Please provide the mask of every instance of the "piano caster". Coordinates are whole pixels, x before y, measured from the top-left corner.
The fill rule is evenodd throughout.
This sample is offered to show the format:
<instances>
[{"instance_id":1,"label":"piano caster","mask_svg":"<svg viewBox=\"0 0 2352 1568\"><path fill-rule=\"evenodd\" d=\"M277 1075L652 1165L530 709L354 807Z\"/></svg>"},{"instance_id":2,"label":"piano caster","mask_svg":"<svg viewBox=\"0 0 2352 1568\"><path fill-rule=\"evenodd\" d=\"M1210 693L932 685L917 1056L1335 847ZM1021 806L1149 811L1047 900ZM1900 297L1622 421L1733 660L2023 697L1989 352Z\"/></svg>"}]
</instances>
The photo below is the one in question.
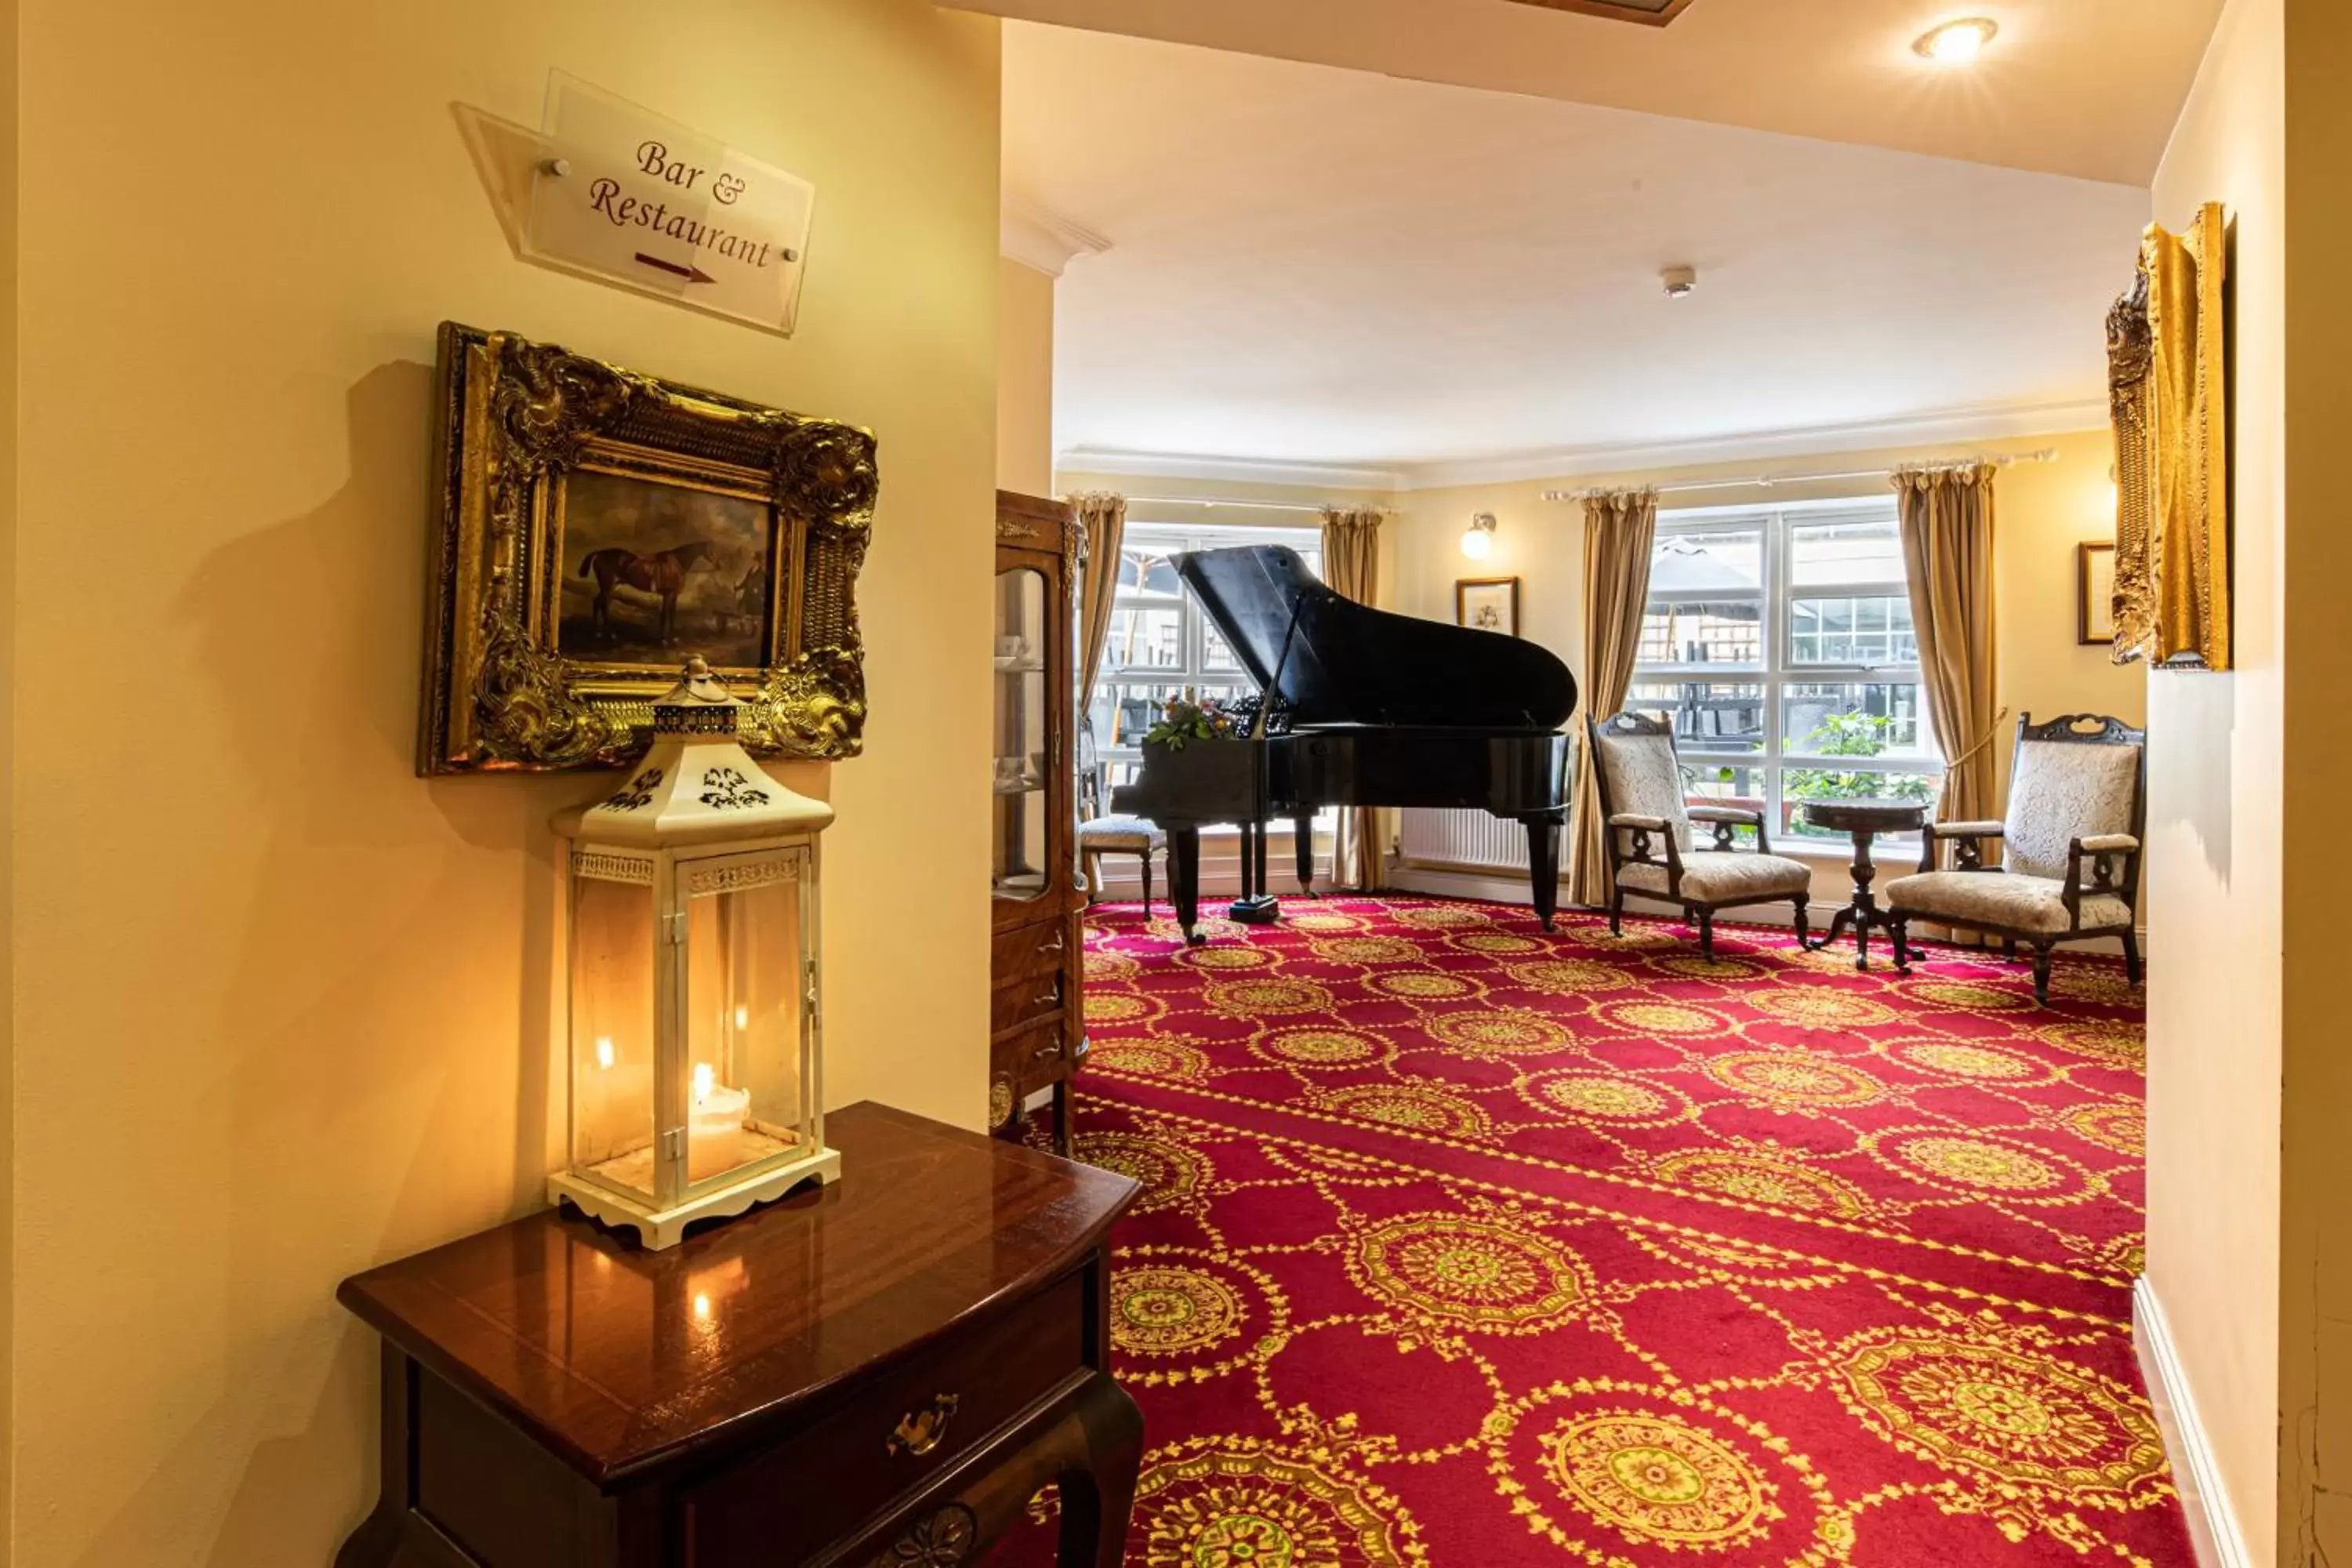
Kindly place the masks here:
<instances>
[{"instance_id":1,"label":"piano caster","mask_svg":"<svg viewBox=\"0 0 2352 1568\"><path fill-rule=\"evenodd\" d=\"M1279 919L1279 902L1274 895L1263 894L1234 900L1230 907L1228 918L1240 925L1268 926L1277 923Z\"/></svg>"}]
</instances>

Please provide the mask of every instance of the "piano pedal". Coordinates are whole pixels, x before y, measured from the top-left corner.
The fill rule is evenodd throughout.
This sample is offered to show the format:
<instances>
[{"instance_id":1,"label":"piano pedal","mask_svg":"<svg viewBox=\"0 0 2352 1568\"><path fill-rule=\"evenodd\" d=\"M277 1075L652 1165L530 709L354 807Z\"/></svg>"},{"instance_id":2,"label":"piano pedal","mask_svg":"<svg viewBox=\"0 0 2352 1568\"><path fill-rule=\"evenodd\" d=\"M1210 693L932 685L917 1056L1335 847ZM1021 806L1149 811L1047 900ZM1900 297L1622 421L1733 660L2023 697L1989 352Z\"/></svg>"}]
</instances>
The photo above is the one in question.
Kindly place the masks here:
<instances>
[{"instance_id":1,"label":"piano pedal","mask_svg":"<svg viewBox=\"0 0 2352 1568\"><path fill-rule=\"evenodd\" d=\"M1276 924L1279 919L1279 902L1274 895L1263 894L1253 897L1233 900L1228 918L1239 924L1265 926Z\"/></svg>"}]
</instances>

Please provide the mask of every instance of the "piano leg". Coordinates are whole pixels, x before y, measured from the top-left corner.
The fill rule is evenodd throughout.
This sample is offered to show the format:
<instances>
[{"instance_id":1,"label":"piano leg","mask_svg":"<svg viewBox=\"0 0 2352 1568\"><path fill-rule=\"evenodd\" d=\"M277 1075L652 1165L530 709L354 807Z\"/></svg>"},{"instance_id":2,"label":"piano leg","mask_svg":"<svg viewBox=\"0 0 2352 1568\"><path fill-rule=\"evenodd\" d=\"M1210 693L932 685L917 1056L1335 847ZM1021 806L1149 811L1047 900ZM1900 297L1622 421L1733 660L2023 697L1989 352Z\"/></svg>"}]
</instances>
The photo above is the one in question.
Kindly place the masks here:
<instances>
[{"instance_id":1,"label":"piano leg","mask_svg":"<svg viewBox=\"0 0 2352 1568\"><path fill-rule=\"evenodd\" d=\"M1561 823L1557 816L1547 814L1521 818L1528 831L1534 909L1545 931L1553 931L1558 904L1559 855Z\"/></svg>"},{"instance_id":2,"label":"piano leg","mask_svg":"<svg viewBox=\"0 0 2352 1568\"><path fill-rule=\"evenodd\" d=\"M1168 868L1172 901L1181 931L1188 943L1198 945L1205 940L1197 931L1199 877L1199 832L1195 827L1175 827L1168 830Z\"/></svg>"},{"instance_id":3,"label":"piano leg","mask_svg":"<svg viewBox=\"0 0 2352 1568\"><path fill-rule=\"evenodd\" d=\"M1297 879L1302 896L1311 896L1315 871L1314 820L1312 816L1302 816L1294 819L1294 847Z\"/></svg>"},{"instance_id":4,"label":"piano leg","mask_svg":"<svg viewBox=\"0 0 2352 1568\"><path fill-rule=\"evenodd\" d=\"M1263 822L1242 825L1240 844L1242 896L1234 900L1229 910L1230 918L1240 924L1270 925L1276 922L1279 915L1278 901L1265 889L1267 878L1265 826Z\"/></svg>"}]
</instances>

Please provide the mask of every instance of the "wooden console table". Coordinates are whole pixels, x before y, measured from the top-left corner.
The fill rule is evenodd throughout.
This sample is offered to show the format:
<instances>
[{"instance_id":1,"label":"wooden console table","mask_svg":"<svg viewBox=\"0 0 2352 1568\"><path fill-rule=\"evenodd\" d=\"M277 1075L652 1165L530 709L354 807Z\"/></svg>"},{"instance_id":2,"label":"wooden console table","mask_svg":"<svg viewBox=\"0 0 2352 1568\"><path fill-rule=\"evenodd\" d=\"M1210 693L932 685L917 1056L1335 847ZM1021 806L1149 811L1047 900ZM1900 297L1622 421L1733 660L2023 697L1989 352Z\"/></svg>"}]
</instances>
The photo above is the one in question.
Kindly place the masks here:
<instances>
[{"instance_id":1,"label":"wooden console table","mask_svg":"<svg viewBox=\"0 0 2352 1568\"><path fill-rule=\"evenodd\" d=\"M383 1334L380 1500L337 1556L337 1568L952 1568L976 1561L1045 1482L1060 1483L1062 1568L1117 1568L1123 1549L1142 1445L1140 1414L1108 1375L1107 1230L1138 1192L1131 1180L866 1103L826 1117L827 1140L843 1152L843 1178L654 1253L552 1209L348 1279L338 1300Z\"/></svg>"}]
</instances>

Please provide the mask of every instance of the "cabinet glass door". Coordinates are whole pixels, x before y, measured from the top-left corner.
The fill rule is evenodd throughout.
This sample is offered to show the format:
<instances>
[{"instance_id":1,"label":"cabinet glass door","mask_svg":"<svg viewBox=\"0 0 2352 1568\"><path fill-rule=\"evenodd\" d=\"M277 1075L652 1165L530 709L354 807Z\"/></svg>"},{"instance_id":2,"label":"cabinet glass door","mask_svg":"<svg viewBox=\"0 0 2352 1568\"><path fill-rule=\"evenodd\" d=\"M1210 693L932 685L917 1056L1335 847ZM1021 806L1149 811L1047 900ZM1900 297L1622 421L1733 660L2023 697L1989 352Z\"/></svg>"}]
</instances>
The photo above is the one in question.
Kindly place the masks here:
<instances>
[{"instance_id":1,"label":"cabinet glass door","mask_svg":"<svg viewBox=\"0 0 2352 1568\"><path fill-rule=\"evenodd\" d=\"M1047 688L1048 583L1045 574L1030 567L1001 572L996 580L994 646L993 891L999 899L1029 900L1047 891L1049 783L1052 763Z\"/></svg>"}]
</instances>

